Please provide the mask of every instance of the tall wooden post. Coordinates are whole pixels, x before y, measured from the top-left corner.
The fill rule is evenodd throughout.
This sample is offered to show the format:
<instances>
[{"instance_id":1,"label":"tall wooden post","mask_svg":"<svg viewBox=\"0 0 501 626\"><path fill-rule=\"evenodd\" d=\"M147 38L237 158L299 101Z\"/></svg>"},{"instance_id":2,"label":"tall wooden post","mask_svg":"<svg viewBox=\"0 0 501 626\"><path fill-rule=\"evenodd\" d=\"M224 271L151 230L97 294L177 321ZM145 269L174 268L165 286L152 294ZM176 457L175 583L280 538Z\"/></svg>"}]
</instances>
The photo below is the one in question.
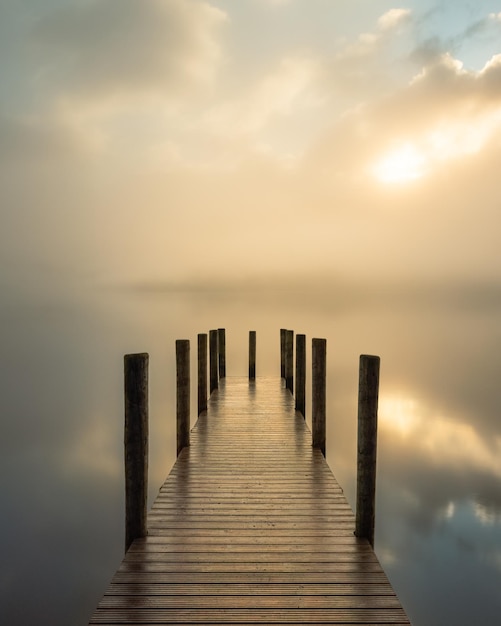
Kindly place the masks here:
<instances>
[{"instance_id":1,"label":"tall wooden post","mask_svg":"<svg viewBox=\"0 0 501 626\"><path fill-rule=\"evenodd\" d=\"M255 380L256 376L256 331L249 331L249 380Z\"/></svg>"},{"instance_id":2,"label":"tall wooden post","mask_svg":"<svg viewBox=\"0 0 501 626\"><path fill-rule=\"evenodd\" d=\"M147 353L124 355L125 430L124 435L125 485L125 552L136 538L145 537L147 533L147 503L148 481L148 369L149 357Z\"/></svg>"},{"instance_id":3,"label":"tall wooden post","mask_svg":"<svg viewBox=\"0 0 501 626\"><path fill-rule=\"evenodd\" d=\"M303 334L296 334L296 375L295 396L296 400L295 407L305 418L305 401L306 379L306 336Z\"/></svg>"},{"instance_id":4,"label":"tall wooden post","mask_svg":"<svg viewBox=\"0 0 501 626\"><path fill-rule=\"evenodd\" d=\"M179 455L183 448L190 445L190 344L189 340L176 340L176 361L177 383L177 455Z\"/></svg>"},{"instance_id":5,"label":"tall wooden post","mask_svg":"<svg viewBox=\"0 0 501 626\"><path fill-rule=\"evenodd\" d=\"M280 354L281 374L281 378L285 380L285 353L286 333L286 329L280 329Z\"/></svg>"},{"instance_id":6,"label":"tall wooden post","mask_svg":"<svg viewBox=\"0 0 501 626\"><path fill-rule=\"evenodd\" d=\"M286 388L293 394L293 353L294 331L290 330L286 330L285 343L285 368Z\"/></svg>"},{"instance_id":7,"label":"tall wooden post","mask_svg":"<svg viewBox=\"0 0 501 626\"><path fill-rule=\"evenodd\" d=\"M209 334L210 370L210 395L216 389L218 388L218 330L210 330Z\"/></svg>"},{"instance_id":8,"label":"tall wooden post","mask_svg":"<svg viewBox=\"0 0 501 626\"><path fill-rule=\"evenodd\" d=\"M207 410L207 342L208 338L206 333L204 334L198 334L198 415Z\"/></svg>"},{"instance_id":9,"label":"tall wooden post","mask_svg":"<svg viewBox=\"0 0 501 626\"><path fill-rule=\"evenodd\" d=\"M219 366L219 378L226 378L226 351L225 328L218 328L218 344Z\"/></svg>"},{"instance_id":10,"label":"tall wooden post","mask_svg":"<svg viewBox=\"0 0 501 626\"><path fill-rule=\"evenodd\" d=\"M315 338L312 341L312 431L313 447L319 448L325 457L326 451L326 340Z\"/></svg>"},{"instance_id":11,"label":"tall wooden post","mask_svg":"<svg viewBox=\"0 0 501 626\"><path fill-rule=\"evenodd\" d=\"M366 538L373 547L374 545L375 517L376 470L377 450L377 424L380 360L378 356L361 355L359 367L358 425L356 521L355 536Z\"/></svg>"}]
</instances>

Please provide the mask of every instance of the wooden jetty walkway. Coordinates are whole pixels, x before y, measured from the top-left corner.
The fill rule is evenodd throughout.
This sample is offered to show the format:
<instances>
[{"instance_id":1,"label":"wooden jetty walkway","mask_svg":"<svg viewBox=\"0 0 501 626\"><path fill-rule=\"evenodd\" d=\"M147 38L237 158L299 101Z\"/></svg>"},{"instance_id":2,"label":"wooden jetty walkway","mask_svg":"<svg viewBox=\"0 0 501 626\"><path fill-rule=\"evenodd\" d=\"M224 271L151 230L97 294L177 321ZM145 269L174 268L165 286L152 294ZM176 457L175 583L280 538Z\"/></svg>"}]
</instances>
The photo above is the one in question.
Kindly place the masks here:
<instances>
[{"instance_id":1,"label":"wooden jetty walkway","mask_svg":"<svg viewBox=\"0 0 501 626\"><path fill-rule=\"evenodd\" d=\"M312 447L311 434L301 414L295 410L294 399L280 378L223 378L191 432L191 445L182 449L148 516L148 535L133 542L89 624L304 624L410 624L368 540L354 537L355 517L320 450Z\"/></svg>"}]
</instances>

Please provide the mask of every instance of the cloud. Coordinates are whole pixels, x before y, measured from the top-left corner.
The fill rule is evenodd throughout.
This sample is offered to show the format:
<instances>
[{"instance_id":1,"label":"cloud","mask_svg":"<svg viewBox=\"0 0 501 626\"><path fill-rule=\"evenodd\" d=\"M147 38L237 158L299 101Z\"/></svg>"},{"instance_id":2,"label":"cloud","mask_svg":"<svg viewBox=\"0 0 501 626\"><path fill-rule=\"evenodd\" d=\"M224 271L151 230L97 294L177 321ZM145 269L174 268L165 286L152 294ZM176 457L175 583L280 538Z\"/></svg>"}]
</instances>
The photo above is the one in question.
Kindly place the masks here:
<instances>
[{"instance_id":1,"label":"cloud","mask_svg":"<svg viewBox=\"0 0 501 626\"><path fill-rule=\"evenodd\" d=\"M501 97L501 56L494 56L480 72L466 70L461 62L447 53L442 55L416 75L408 87L401 90L399 95L395 96L393 105L390 109L392 118L399 111L395 119L400 119L412 133L422 132L424 125L429 129L441 123L445 129L451 126L461 127L463 133L476 126L485 140L492 132L485 133L482 129L486 125L491 126L490 120L499 121L499 101Z\"/></svg>"},{"instance_id":2,"label":"cloud","mask_svg":"<svg viewBox=\"0 0 501 626\"><path fill-rule=\"evenodd\" d=\"M260 78L237 83L230 96L200 111L197 119L193 120L192 127L198 134L195 143L197 155L192 150L189 158L199 162L207 162L207 156L211 163L228 162L234 165L240 160L248 158L249 153L260 153L279 160L286 166L299 163L301 157L315 139L345 107L353 104L353 98L367 97L385 90L389 73L381 69L381 61L402 32L402 27L412 20L412 12L407 9L394 9L382 15L376 23L373 32L363 33L354 40L341 42L337 53L330 57L303 50L292 52L270 62ZM222 159L215 158L214 151L205 149L203 144L217 142ZM177 125L181 123L178 116Z\"/></svg>"},{"instance_id":3,"label":"cloud","mask_svg":"<svg viewBox=\"0 0 501 626\"><path fill-rule=\"evenodd\" d=\"M410 19L412 12L410 9L395 8L388 11L384 14L378 19L378 27L382 32L387 31L398 27Z\"/></svg>"},{"instance_id":4,"label":"cloud","mask_svg":"<svg viewBox=\"0 0 501 626\"><path fill-rule=\"evenodd\" d=\"M43 83L55 84L63 93L89 98L157 92L169 95L177 95L194 85L207 82L213 78L221 59L220 28L227 19L225 13L206 2L190 0L92 0L88 2L58 8L40 18L34 27L32 35L33 47L40 65L39 80Z\"/></svg>"},{"instance_id":5,"label":"cloud","mask_svg":"<svg viewBox=\"0 0 501 626\"><path fill-rule=\"evenodd\" d=\"M261 132L269 123L289 119L293 125L303 110L309 111L319 105L322 98L319 86L320 63L315 58L299 55L295 57L286 57L282 59L260 79L240 94L238 98L223 103L209 110L201 119L201 127L211 132L235 138L244 135L252 135Z\"/></svg>"},{"instance_id":6,"label":"cloud","mask_svg":"<svg viewBox=\"0 0 501 626\"><path fill-rule=\"evenodd\" d=\"M349 55L362 56L368 55L386 45L400 31L400 27L412 20L412 11L408 9L392 9L378 17L376 28L374 31L360 34L354 44L349 45L345 54Z\"/></svg>"},{"instance_id":7,"label":"cloud","mask_svg":"<svg viewBox=\"0 0 501 626\"><path fill-rule=\"evenodd\" d=\"M501 54L497 54L490 59L478 75L478 80L483 90L485 100L494 100L498 102L501 97Z\"/></svg>"},{"instance_id":8,"label":"cloud","mask_svg":"<svg viewBox=\"0 0 501 626\"><path fill-rule=\"evenodd\" d=\"M386 171L390 165L400 168L413 167L420 176L425 173L438 172L439 168L465 156L476 154L489 147L501 131L501 117L499 110L501 95L501 56L495 56L478 72L466 70L461 62L449 54L443 54L426 66L407 84L402 85L392 93L381 98L377 98L354 110L333 126L331 135L321 141L322 154L317 157L327 163L326 152L330 151L333 157L341 152L343 156L340 164L345 172L367 172L367 167L380 167Z\"/></svg>"},{"instance_id":9,"label":"cloud","mask_svg":"<svg viewBox=\"0 0 501 626\"><path fill-rule=\"evenodd\" d=\"M345 109L392 91L409 71L406 63L402 63L402 49L408 47L415 19L412 12L407 9L392 9L379 17L372 30L361 33L354 38L341 41L335 53L325 60L325 71L324 82L331 90L333 103L342 103Z\"/></svg>"}]
</instances>

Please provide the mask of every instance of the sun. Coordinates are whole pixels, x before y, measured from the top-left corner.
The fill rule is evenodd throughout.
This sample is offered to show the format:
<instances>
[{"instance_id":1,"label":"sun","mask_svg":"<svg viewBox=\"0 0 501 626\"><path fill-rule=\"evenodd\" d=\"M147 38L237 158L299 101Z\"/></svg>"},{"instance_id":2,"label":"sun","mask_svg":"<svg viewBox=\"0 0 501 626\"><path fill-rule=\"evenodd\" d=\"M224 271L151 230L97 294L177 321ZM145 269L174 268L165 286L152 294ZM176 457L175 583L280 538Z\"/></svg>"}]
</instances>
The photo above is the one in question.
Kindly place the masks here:
<instances>
[{"instance_id":1,"label":"sun","mask_svg":"<svg viewBox=\"0 0 501 626\"><path fill-rule=\"evenodd\" d=\"M410 143L405 143L383 156L376 164L373 168L373 174L377 180L384 183L391 184L405 183L422 178L425 174L426 164L426 160L425 156L417 147Z\"/></svg>"}]
</instances>

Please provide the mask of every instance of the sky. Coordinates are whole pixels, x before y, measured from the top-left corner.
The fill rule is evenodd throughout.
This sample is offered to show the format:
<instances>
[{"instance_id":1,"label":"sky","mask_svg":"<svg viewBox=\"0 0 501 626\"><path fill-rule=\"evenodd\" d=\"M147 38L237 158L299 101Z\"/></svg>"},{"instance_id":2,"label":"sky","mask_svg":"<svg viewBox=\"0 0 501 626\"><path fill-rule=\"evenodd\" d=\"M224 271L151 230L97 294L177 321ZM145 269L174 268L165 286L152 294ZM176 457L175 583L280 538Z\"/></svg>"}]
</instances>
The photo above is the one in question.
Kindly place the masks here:
<instances>
[{"instance_id":1,"label":"sky","mask_svg":"<svg viewBox=\"0 0 501 626\"><path fill-rule=\"evenodd\" d=\"M238 3L167 0L118 0L75 2L2 0L0 116L3 220L2 236L3 280L51 287L72 284L170 283L316 272L366 279L497 281L496 181L501 121L499 106L501 62L497 45L501 30L501 7L494 2L410 2L404 6L383 2L351 2L246 0Z\"/></svg>"},{"instance_id":2,"label":"sky","mask_svg":"<svg viewBox=\"0 0 501 626\"><path fill-rule=\"evenodd\" d=\"M359 352L381 353L385 387L380 409L383 449L381 503L395 518L381 524L376 544L385 567L411 596L411 613L429 625L468 617L462 604L449 614L458 588L427 587L428 570L398 569L398 564L446 554L434 567L453 582L458 547L487 566L472 581L499 581L501 529L499 401L501 281L499 258L501 235L498 183L501 158L501 3L488 0L418 0L401 3L370 0L0 0L0 264L1 464L7 515L0 521L2 548L16 566L0 575L0 622L36 624L42 607L50 624L83 624L121 558L122 542L115 525L122 518L121 361L123 353L151 351L153 420L151 499L174 459L160 461L163 438L174 432L157 417L173 408L173 339L225 325L228 329L229 364L239 362L234 373L244 374L246 330L257 326L264 373L275 372L271 347L281 326L328 337L335 412L350 406L357 392L351 369ZM336 475L352 498L352 472L337 439L331 446ZM52 561L60 576L41 585L38 571ZM465 528L480 527L481 546L464 541ZM337 434L354 441L354 426L342 423ZM30 607L22 602L24 587L36 588ZM437 603L412 602L415 588ZM83 574L93 585L79 587Z\"/></svg>"}]
</instances>

